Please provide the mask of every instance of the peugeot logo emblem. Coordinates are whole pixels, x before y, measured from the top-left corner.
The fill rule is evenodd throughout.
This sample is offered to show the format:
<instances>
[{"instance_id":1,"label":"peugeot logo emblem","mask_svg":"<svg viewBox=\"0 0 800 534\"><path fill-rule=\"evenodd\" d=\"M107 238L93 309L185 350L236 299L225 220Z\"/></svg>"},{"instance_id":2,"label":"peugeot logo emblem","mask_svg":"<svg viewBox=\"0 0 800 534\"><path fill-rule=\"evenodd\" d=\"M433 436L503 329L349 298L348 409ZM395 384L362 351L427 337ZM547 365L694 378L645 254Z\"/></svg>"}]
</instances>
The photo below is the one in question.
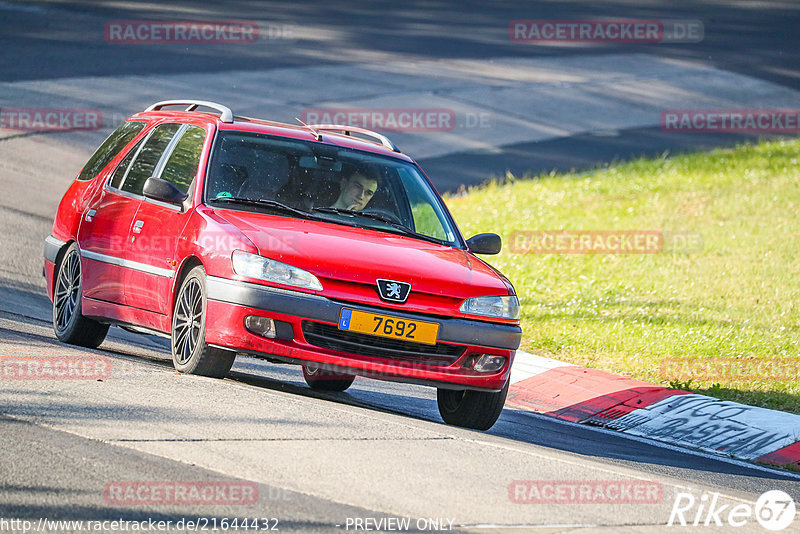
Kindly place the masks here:
<instances>
[{"instance_id":1,"label":"peugeot logo emblem","mask_svg":"<svg viewBox=\"0 0 800 534\"><path fill-rule=\"evenodd\" d=\"M378 292L381 299L388 302L405 303L410 293L411 287L409 283L383 279L377 279Z\"/></svg>"}]
</instances>

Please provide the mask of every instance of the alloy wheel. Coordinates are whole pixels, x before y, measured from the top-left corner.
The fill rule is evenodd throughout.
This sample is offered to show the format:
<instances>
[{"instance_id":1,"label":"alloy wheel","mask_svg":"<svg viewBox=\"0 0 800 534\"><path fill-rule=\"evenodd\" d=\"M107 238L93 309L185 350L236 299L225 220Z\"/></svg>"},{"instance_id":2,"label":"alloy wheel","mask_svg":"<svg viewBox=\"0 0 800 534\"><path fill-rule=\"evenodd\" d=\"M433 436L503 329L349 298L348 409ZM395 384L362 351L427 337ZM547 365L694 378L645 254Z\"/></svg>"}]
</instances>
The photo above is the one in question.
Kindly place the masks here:
<instances>
[{"instance_id":1,"label":"alloy wheel","mask_svg":"<svg viewBox=\"0 0 800 534\"><path fill-rule=\"evenodd\" d=\"M55 325L58 332L63 333L67 328L74 316L78 306L81 280L81 271L79 253L73 249L64 260L63 268L61 269L57 280L54 299L56 312L56 316Z\"/></svg>"},{"instance_id":2,"label":"alloy wheel","mask_svg":"<svg viewBox=\"0 0 800 534\"><path fill-rule=\"evenodd\" d=\"M199 280L192 278L184 287L180 295L177 309L175 331L173 341L177 362L184 365L188 362L199 342L202 331L203 307L202 291Z\"/></svg>"}]
</instances>

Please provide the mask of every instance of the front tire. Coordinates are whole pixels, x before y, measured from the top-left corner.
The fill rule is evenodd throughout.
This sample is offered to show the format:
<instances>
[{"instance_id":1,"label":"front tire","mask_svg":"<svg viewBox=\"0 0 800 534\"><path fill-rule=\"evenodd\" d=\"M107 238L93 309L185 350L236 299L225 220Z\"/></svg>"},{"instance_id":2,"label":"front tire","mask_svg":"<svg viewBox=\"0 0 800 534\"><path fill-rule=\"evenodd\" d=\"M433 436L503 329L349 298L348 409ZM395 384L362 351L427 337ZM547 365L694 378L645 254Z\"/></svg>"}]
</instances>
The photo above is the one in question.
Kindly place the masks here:
<instances>
[{"instance_id":1,"label":"front tire","mask_svg":"<svg viewBox=\"0 0 800 534\"><path fill-rule=\"evenodd\" d=\"M485 431L492 427L501 414L508 393L509 383L508 380L500 392L488 392L468 390L453 390L441 388L437 389L437 402L440 414L445 423L455 426Z\"/></svg>"},{"instance_id":2,"label":"front tire","mask_svg":"<svg viewBox=\"0 0 800 534\"><path fill-rule=\"evenodd\" d=\"M90 348L96 348L103 342L110 326L85 317L82 313L82 277L80 257L80 252L76 243L72 243L67 250L57 268L53 293L53 325L55 334L60 342Z\"/></svg>"},{"instance_id":3,"label":"front tire","mask_svg":"<svg viewBox=\"0 0 800 534\"><path fill-rule=\"evenodd\" d=\"M232 366L235 358L234 352L212 347L205 343L206 317L207 301L206 296L205 271L200 265L190 271L183 281L177 295L173 314L171 344L173 362L175 369L182 373L192 374L217 378L224 378Z\"/></svg>"},{"instance_id":4,"label":"front tire","mask_svg":"<svg viewBox=\"0 0 800 534\"><path fill-rule=\"evenodd\" d=\"M342 392L349 388L355 380L355 376L321 369L317 366L310 364L306 364L302 366L304 379L313 390Z\"/></svg>"}]
</instances>

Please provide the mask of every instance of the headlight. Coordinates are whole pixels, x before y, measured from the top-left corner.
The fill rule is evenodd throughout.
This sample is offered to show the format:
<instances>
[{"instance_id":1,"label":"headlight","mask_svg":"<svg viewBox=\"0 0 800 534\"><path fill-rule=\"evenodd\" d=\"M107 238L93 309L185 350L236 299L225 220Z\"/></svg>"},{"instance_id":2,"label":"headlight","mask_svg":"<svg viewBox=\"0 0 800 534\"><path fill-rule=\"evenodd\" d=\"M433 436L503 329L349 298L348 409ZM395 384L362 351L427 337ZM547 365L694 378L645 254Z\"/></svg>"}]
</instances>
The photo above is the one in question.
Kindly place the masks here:
<instances>
[{"instance_id":1,"label":"headlight","mask_svg":"<svg viewBox=\"0 0 800 534\"><path fill-rule=\"evenodd\" d=\"M475 297L467 299L463 302L459 309L462 312L467 314L510 319L519 319L519 301L515 295L507 296L495 296Z\"/></svg>"},{"instance_id":2,"label":"headlight","mask_svg":"<svg viewBox=\"0 0 800 534\"><path fill-rule=\"evenodd\" d=\"M232 257L233 269L237 274L270 282L315 290L323 290L322 285L314 275L304 270L285 263L241 251L234 251Z\"/></svg>"}]
</instances>

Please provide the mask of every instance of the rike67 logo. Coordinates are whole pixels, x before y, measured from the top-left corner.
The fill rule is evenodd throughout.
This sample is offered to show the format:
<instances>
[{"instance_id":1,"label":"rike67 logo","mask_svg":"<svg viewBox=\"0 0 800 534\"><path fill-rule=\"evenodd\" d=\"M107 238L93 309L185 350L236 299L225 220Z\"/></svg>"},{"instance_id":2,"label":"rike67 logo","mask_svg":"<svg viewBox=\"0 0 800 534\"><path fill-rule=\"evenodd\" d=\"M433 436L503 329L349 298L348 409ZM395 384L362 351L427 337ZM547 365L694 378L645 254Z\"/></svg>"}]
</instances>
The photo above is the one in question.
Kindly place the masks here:
<instances>
[{"instance_id":1,"label":"rike67 logo","mask_svg":"<svg viewBox=\"0 0 800 534\"><path fill-rule=\"evenodd\" d=\"M796 513L796 507L792 497L779 489L766 492L759 497L754 506L749 503L729 504L722 504L719 493L703 493L698 500L692 493L677 492L667 526L713 526L742 527L755 520L764 528L770 531L780 531L786 529L794 520Z\"/></svg>"}]
</instances>

